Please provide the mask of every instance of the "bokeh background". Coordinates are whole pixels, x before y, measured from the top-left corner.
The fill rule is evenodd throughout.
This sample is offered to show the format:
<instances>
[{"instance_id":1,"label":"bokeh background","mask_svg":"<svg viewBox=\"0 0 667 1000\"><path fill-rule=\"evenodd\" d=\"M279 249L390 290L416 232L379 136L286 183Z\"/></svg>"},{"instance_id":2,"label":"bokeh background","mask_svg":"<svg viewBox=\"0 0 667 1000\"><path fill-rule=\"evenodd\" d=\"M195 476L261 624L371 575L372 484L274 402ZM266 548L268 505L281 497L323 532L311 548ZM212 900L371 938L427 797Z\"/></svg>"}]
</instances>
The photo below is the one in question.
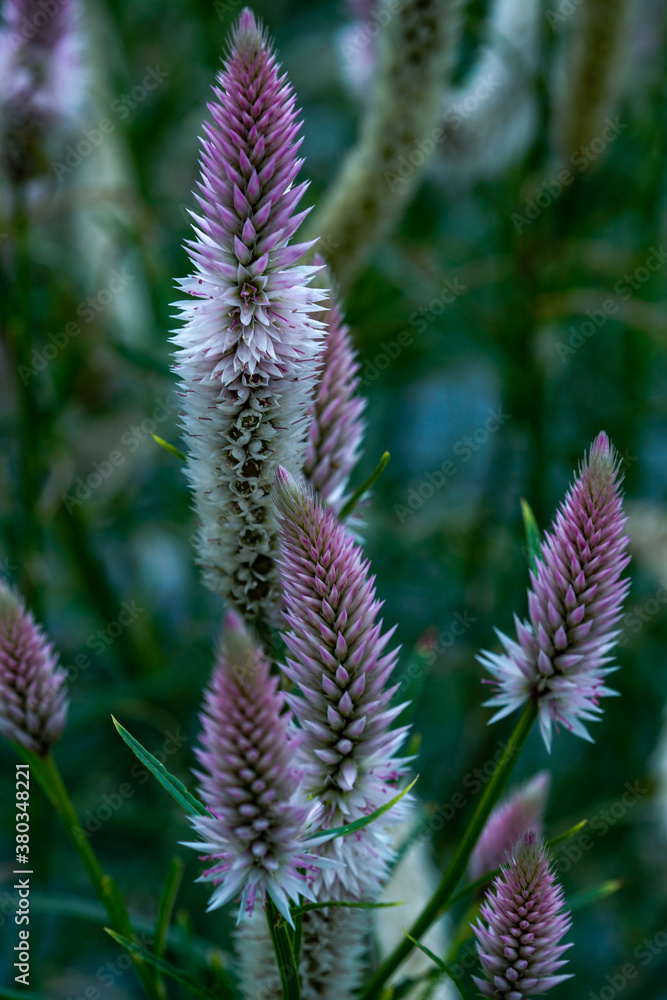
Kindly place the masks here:
<instances>
[{"instance_id":1,"label":"bokeh background","mask_svg":"<svg viewBox=\"0 0 667 1000\"><path fill-rule=\"evenodd\" d=\"M604 427L623 458L635 559L615 681L621 697L607 702L594 746L561 734L550 757L534 733L514 777L549 768L553 776L547 831L557 833L583 817L598 818L591 848L562 869L568 896L620 877L621 891L575 912L571 961L576 978L553 991L553 997L667 997L667 824L660 826L659 738L667 692L667 264L665 138L667 131L667 20L660 0L637 0L612 116L622 127L582 167L569 163L572 179L558 195L553 144L553 69L567 24L546 14L579 5L543 4L536 89L539 117L520 151L493 176L505 130L490 127L483 170L441 142L426 164L401 222L375 250L345 299L360 356L368 426L358 485L387 449L392 457L366 509L365 546L377 577L386 623L398 622L403 688L419 748L419 795L440 807L471 786L463 778L493 756L511 721L488 728L476 651L495 645L493 627L510 630L513 612L525 613L527 567L519 498L527 498L541 527L546 526L590 440ZM198 582L190 541L194 526L182 465L153 441L151 432L180 445L175 381L169 370L174 280L190 268L185 251L202 119L224 40L239 7L205 0L89 0L82 13L89 75L77 125L49 153L44 175L30 186L23 297L16 307L24 329L22 378L12 349L12 230L6 218L0 223L3 315L0 331L0 572L23 590L53 638L69 671L72 706L68 726L56 754L91 841L149 931L167 866L175 852L186 862L173 935L204 982L212 946L228 951L233 923L227 911L208 914L195 854L177 846L189 833L179 809L139 767L110 724L112 712L181 779L190 780L201 690L208 677L222 605ZM78 860L35 784L32 797L33 907L33 990L51 999L139 996L139 986L109 939ZM338 3L276 0L254 5L272 31L303 110L308 202L316 205L344 162L364 111L339 42L350 13ZM12 857L14 756L0 745L0 979L12 986L13 909ZM454 82L463 84L480 51L488 5L474 0L468 5ZM429 845L438 868L446 861L470 812L469 804L435 831ZM105 117L114 127L78 162L66 152ZM426 641L436 653L409 670L417 643ZM619 971L630 962L638 974L619 988ZM636 802L622 805L626 782L639 789Z\"/></svg>"}]
</instances>

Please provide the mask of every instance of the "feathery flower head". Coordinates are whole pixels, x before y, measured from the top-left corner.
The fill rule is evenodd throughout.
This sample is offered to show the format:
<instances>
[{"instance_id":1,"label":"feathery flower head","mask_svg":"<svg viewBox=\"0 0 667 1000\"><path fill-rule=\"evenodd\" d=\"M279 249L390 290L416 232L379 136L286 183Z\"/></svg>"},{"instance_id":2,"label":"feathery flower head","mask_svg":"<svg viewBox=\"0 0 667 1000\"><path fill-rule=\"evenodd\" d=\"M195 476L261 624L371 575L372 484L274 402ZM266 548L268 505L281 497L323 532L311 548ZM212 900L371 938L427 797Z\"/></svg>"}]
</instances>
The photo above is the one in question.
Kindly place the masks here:
<instances>
[{"instance_id":1,"label":"feathery flower head","mask_svg":"<svg viewBox=\"0 0 667 1000\"><path fill-rule=\"evenodd\" d=\"M67 718L68 700L65 685L66 673L58 664L57 654L17 592L0 580L0 731L5 737L32 752L42 755L46 754L61 736Z\"/></svg>"},{"instance_id":2,"label":"feathery flower head","mask_svg":"<svg viewBox=\"0 0 667 1000\"><path fill-rule=\"evenodd\" d=\"M213 882L216 887L207 908L214 909L241 894L240 920L246 911L251 915L258 892L263 901L267 893L290 924L290 900L297 902L300 894L313 899L309 883L299 869L310 870L327 864L308 853L303 840L318 810L299 800L298 775L293 768L294 744L288 735L289 715L283 711L286 699L279 693L277 678L270 676L268 662L252 641L239 617L230 612L225 618L225 630L212 681L206 693L202 715L201 747L195 752L204 771L198 772L202 797L212 816L190 819L202 840L184 845L198 850L211 864L198 881Z\"/></svg>"},{"instance_id":3,"label":"feathery flower head","mask_svg":"<svg viewBox=\"0 0 667 1000\"><path fill-rule=\"evenodd\" d=\"M243 12L232 33L230 48L209 108L212 122L204 124L198 202L201 214L193 214L196 238L186 245L196 272L179 283L190 298L178 304L185 325L173 339L178 346L176 368L182 379L184 423L191 451L188 472L201 525L198 552L207 585L230 600L244 616L268 618L277 614L278 591L273 559L275 528L269 495L278 463L301 470L321 346L323 324L314 317L326 292L309 286L318 266L296 264L312 243L288 244L308 212L294 213L308 185L295 182L300 168L297 112L293 91L279 67L268 38L249 10Z\"/></svg>"},{"instance_id":4,"label":"feathery flower head","mask_svg":"<svg viewBox=\"0 0 667 1000\"><path fill-rule=\"evenodd\" d=\"M563 891L556 878L545 848L531 829L525 833L507 854L507 862L486 895L477 924L472 926L485 979L472 977L483 996L508 1000L522 1000L542 994L571 976L555 972L568 962L560 956L571 946L559 944L571 924L569 913L564 910Z\"/></svg>"},{"instance_id":5,"label":"feathery flower head","mask_svg":"<svg viewBox=\"0 0 667 1000\"><path fill-rule=\"evenodd\" d=\"M629 562L620 484L620 462L605 433L598 434L588 455L544 539L535 572L531 571L528 595L530 622L515 621L518 642L498 633L505 651L502 655L485 652L478 658L494 677L495 694L485 704L499 709L490 722L503 718L532 697L537 703L541 730L546 746L550 749L552 724L562 725L584 739L592 740L583 722L598 721L602 713L598 699L616 693L605 686L605 676L613 671L610 654L619 633L615 628L630 582L620 577Z\"/></svg>"},{"instance_id":6,"label":"feathery flower head","mask_svg":"<svg viewBox=\"0 0 667 1000\"><path fill-rule=\"evenodd\" d=\"M0 34L0 117L3 126L6 168L13 180L27 180L46 166L44 143L53 127L71 120L81 103L83 84L82 46L77 24L78 7L77 0L56 0L50 5L34 0L7 0L3 11L4 23Z\"/></svg>"},{"instance_id":7,"label":"feathery flower head","mask_svg":"<svg viewBox=\"0 0 667 1000\"><path fill-rule=\"evenodd\" d=\"M280 566L285 599L288 630L284 638L291 656L284 671L301 693L288 696L290 705L303 735L298 754L305 770L304 789L324 804L327 826L345 823L374 811L395 793L395 781L406 771L406 762L396 756L408 729L390 729L390 725L405 706L388 707L396 687L386 687L396 663L397 650L384 653L395 629L382 634L382 622L376 620L381 607L375 593L374 578L369 575L369 563L332 508L323 507L310 490L281 468L277 472L275 495L280 518L281 538ZM393 851L385 823L376 821L361 831L359 837L338 838L327 845L347 866L344 872L332 873L332 880L341 879L356 892L378 889ZM399 821L401 806L390 813L389 825Z\"/></svg>"},{"instance_id":8,"label":"feathery flower head","mask_svg":"<svg viewBox=\"0 0 667 1000\"><path fill-rule=\"evenodd\" d=\"M544 815L551 781L551 777L548 771L542 771L516 788L512 795L502 801L493 809L471 856L469 868L470 879L475 880L498 867L505 857L505 853L513 846L526 830L533 830L538 836L542 836Z\"/></svg>"},{"instance_id":9,"label":"feathery flower head","mask_svg":"<svg viewBox=\"0 0 667 1000\"><path fill-rule=\"evenodd\" d=\"M304 467L304 476L326 504L332 506L338 512L342 506L349 476L358 461L364 427L362 416L366 401L357 395L360 368L348 325L344 321L340 305L332 298L327 316L327 330L322 357L322 373L311 412L309 438Z\"/></svg>"}]
</instances>

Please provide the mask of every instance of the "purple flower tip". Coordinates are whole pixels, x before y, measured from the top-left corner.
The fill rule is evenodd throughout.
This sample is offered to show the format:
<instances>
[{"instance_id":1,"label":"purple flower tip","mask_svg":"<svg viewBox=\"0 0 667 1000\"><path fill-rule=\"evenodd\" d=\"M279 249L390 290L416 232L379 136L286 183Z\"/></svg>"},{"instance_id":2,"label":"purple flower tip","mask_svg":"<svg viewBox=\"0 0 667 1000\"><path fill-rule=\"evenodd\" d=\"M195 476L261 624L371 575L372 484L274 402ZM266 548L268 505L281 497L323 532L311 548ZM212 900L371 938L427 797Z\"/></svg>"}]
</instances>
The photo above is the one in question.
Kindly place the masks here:
<instances>
[{"instance_id":1,"label":"purple flower tip","mask_svg":"<svg viewBox=\"0 0 667 1000\"><path fill-rule=\"evenodd\" d=\"M571 945L559 943L571 925L569 913L565 910L562 888L558 885L545 848L533 830L527 830L507 854L507 862L487 893L480 909L480 919L472 928L476 938L478 952L485 978L472 977L483 997L522 1000L542 994L572 976L556 973L568 962L561 956Z\"/></svg>"},{"instance_id":2,"label":"purple flower tip","mask_svg":"<svg viewBox=\"0 0 667 1000\"><path fill-rule=\"evenodd\" d=\"M602 433L595 440L542 545L536 570L530 574L531 587L528 592L529 621L516 620L517 642L499 632L504 654L482 653L480 660L493 676L496 692L486 704L498 709L491 722L501 719L531 698L537 703L543 740L550 750L552 725L561 725L584 739L592 740L584 723L599 720L602 714L599 699L617 693L605 686L605 678L613 670L611 652L618 636L617 625L630 582L621 576L629 561L622 504L620 462L606 434Z\"/></svg>"},{"instance_id":3,"label":"purple flower tip","mask_svg":"<svg viewBox=\"0 0 667 1000\"><path fill-rule=\"evenodd\" d=\"M66 673L59 667L56 654L41 628L37 624L18 593L0 581L0 733L26 749L41 755L46 754L61 736L67 718L68 700L65 687Z\"/></svg>"}]
</instances>

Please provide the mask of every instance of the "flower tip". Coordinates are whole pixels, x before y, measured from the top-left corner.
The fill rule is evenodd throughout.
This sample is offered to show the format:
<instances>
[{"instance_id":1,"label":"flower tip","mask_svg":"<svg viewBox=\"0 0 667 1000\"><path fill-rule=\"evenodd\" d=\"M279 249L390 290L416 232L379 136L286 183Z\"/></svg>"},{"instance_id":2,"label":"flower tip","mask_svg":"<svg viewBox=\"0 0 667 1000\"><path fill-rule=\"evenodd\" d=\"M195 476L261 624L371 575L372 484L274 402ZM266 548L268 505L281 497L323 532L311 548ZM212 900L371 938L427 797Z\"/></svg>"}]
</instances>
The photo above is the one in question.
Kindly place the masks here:
<instances>
[{"instance_id":1,"label":"flower tip","mask_svg":"<svg viewBox=\"0 0 667 1000\"><path fill-rule=\"evenodd\" d=\"M234 31L232 32L233 43L235 47L241 47L248 44L260 44L264 41L264 37L262 27L260 23L256 18L254 13L249 7L245 7L240 15Z\"/></svg>"}]
</instances>

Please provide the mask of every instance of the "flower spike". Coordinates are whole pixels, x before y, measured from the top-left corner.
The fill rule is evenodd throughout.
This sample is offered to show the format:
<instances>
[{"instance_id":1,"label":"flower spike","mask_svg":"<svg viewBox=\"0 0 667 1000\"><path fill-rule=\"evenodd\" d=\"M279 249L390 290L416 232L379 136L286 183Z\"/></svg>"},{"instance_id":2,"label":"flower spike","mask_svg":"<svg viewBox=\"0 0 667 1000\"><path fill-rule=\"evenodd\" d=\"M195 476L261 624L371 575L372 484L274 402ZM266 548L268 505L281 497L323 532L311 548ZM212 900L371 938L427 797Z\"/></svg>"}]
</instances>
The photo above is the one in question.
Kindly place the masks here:
<instances>
[{"instance_id":1,"label":"flower spike","mask_svg":"<svg viewBox=\"0 0 667 1000\"><path fill-rule=\"evenodd\" d=\"M0 580L0 733L31 752L41 755L46 754L59 739L65 726L68 708L68 699L65 686L66 673L58 664L58 659L52 646L17 592Z\"/></svg>"},{"instance_id":2,"label":"flower spike","mask_svg":"<svg viewBox=\"0 0 667 1000\"><path fill-rule=\"evenodd\" d=\"M485 979L472 977L483 997L522 1000L540 995L571 976L567 974L554 974L568 962L561 956L571 945L559 943L571 924L569 913L565 911L562 887L557 884L553 870L545 849L533 831L527 831L507 854L507 862L489 890L481 907L478 923L472 926Z\"/></svg>"},{"instance_id":3,"label":"flower spike","mask_svg":"<svg viewBox=\"0 0 667 1000\"><path fill-rule=\"evenodd\" d=\"M179 283L189 298L177 305L185 325L176 336L176 369L182 379L184 428L189 442L188 474L201 527L196 546L206 585L229 600L245 618L277 619L279 602L274 556L276 530L270 495L276 469L281 463L301 472L308 430L308 412L314 396L324 325L314 317L326 292L309 286L318 266L297 264L312 243L289 244L307 213L295 211L308 185L296 181L303 161L298 157L300 125L292 87L281 72L267 35L247 8L239 17L209 110L212 121L204 125L197 214L193 213L195 238L186 245L196 272Z\"/></svg>"},{"instance_id":4,"label":"flower spike","mask_svg":"<svg viewBox=\"0 0 667 1000\"><path fill-rule=\"evenodd\" d=\"M241 894L240 920L246 912L251 916L257 895L264 901L268 893L283 916L291 925L290 900L298 902L299 894L313 900L312 890L300 868L312 872L314 866L321 867L327 864L307 852L304 841L318 809L299 800L298 777L293 768L294 745L288 737L289 715L283 712L285 698L277 691L277 679L269 675L269 664L250 637L237 614L226 615L224 636L210 687L206 692L202 716L201 746L196 753L203 770L198 773L202 797L212 816L190 818L202 841L187 844L213 863L198 880L216 885L208 909L215 909Z\"/></svg>"},{"instance_id":5,"label":"flower spike","mask_svg":"<svg viewBox=\"0 0 667 1000\"><path fill-rule=\"evenodd\" d=\"M584 739L592 741L584 722L599 721L602 712L598 699L617 693L605 686L605 677L614 670L610 653L620 632L615 629L630 582L620 577L629 562L620 484L620 462L605 433L600 433L594 443L542 544L536 571L531 573L528 597L530 622L516 620L517 642L498 632L505 653L483 652L479 659L492 675L496 693L485 704L498 709L491 722L503 718L531 698L537 703L541 731L548 750L551 745L552 725L561 725Z\"/></svg>"},{"instance_id":6,"label":"flower spike","mask_svg":"<svg viewBox=\"0 0 667 1000\"><path fill-rule=\"evenodd\" d=\"M499 867L506 853L526 830L531 829L540 837L542 833L544 814L551 781L551 777L548 771L542 771L520 786L507 798L499 803L493 810L476 845L470 860L469 871L471 879L475 880Z\"/></svg>"}]
</instances>

